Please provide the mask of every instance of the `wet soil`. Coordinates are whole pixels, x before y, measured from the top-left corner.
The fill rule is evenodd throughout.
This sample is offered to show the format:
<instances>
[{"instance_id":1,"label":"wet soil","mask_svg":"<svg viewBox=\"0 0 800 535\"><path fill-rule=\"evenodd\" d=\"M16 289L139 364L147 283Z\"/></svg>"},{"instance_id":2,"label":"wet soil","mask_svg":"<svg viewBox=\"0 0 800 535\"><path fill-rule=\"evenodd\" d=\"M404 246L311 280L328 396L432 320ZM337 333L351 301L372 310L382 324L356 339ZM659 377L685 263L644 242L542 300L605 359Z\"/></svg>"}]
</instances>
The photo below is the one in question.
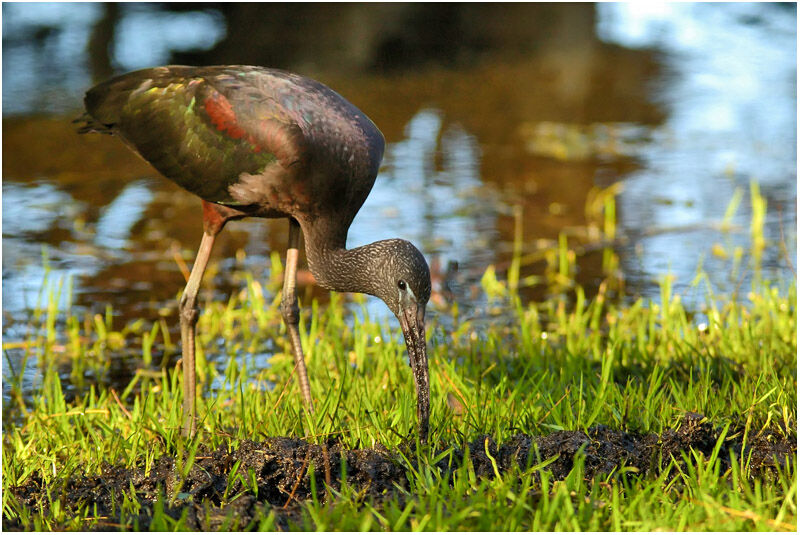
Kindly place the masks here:
<instances>
[{"instance_id":1,"label":"wet soil","mask_svg":"<svg viewBox=\"0 0 800 535\"><path fill-rule=\"evenodd\" d=\"M34 510L51 506L48 495L61 498L61 507L74 511L89 509L100 520L95 529L149 529L158 501L165 503L164 514L175 519L184 517L189 528L199 530L233 530L252 529L272 511L279 529L291 529L300 519L302 504L312 498L312 476L319 500L324 498L327 465L332 489L340 490L344 471L347 484L366 500L378 505L387 499L402 494L398 491L409 487L400 452L413 462L412 445L401 446L399 451L391 451L381 446L372 449L346 450L334 438L324 445L311 444L301 439L277 437L258 442L247 440L231 451L226 444L212 451L201 446L188 473L182 478L182 464L169 455L158 459L149 471L106 465L100 475L71 477L58 484L45 487L40 475L35 475L26 484L9 489L21 503ZM563 480L573 468L577 453L582 452L586 479L607 474L621 474L620 467L634 468L625 472L643 478L665 470L673 458L683 463L681 452L697 451L709 458L722 431L701 415L688 413L676 430L669 429L661 434L639 434L597 426L587 431L560 431L544 436L517 435L499 446L488 434L464 445L477 477L495 478L494 461L500 474L516 466L523 470L537 462L552 460L546 467L554 480ZM731 464L731 451L750 457L750 478L770 478L796 456L796 433L763 433L743 443L743 432L729 429L719 456L723 473ZM465 462L464 448L454 447L436 466L446 478ZM139 505L138 514L120 515L120 505L134 496ZM3 530L22 529L17 519L6 518L4 510ZM231 478L234 482L225 492Z\"/></svg>"}]
</instances>

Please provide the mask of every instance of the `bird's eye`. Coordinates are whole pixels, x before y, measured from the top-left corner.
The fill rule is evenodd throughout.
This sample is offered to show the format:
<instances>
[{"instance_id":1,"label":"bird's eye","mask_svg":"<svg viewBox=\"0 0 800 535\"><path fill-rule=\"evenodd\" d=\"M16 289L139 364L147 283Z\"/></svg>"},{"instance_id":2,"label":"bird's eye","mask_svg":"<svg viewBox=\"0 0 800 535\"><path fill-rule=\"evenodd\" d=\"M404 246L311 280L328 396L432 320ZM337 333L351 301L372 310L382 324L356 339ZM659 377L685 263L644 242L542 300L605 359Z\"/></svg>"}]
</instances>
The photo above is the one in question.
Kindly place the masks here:
<instances>
[{"instance_id":1,"label":"bird's eye","mask_svg":"<svg viewBox=\"0 0 800 535\"><path fill-rule=\"evenodd\" d=\"M407 285L405 281L403 280L399 280L397 284L398 284L398 288L403 291L405 291L407 287Z\"/></svg>"}]
</instances>

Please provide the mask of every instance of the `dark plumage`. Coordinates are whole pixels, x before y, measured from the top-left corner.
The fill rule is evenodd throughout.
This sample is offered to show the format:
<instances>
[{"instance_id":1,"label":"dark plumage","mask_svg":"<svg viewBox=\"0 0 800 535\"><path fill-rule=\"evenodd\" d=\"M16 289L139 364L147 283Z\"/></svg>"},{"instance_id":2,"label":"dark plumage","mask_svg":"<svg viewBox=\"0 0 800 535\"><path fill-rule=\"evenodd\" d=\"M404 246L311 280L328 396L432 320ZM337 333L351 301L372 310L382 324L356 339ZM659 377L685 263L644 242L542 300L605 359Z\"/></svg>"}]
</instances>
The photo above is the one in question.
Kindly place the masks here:
<instances>
[{"instance_id":1,"label":"dark plumage","mask_svg":"<svg viewBox=\"0 0 800 535\"><path fill-rule=\"evenodd\" d=\"M429 269L423 255L409 242L397 239L380 241L350 250L344 248L349 227L373 186L384 149L384 138L375 125L358 109L323 84L285 71L247 66L188 67L165 66L133 72L109 80L90 89L85 96L86 115L80 132L114 133L124 140L128 146L169 179L203 199L204 236L180 305L184 374L184 434L193 434L195 427L194 331L197 318L196 295L215 238L227 221L245 217L288 218L291 226L281 310L290 336L302 392L309 410L313 408L299 335L295 280L300 231L304 234L308 264L319 285L330 290L367 293L381 298L400 321L406 341L418 396L419 433L423 441L427 437L429 409L428 369L424 329L424 311L431 292Z\"/></svg>"}]
</instances>

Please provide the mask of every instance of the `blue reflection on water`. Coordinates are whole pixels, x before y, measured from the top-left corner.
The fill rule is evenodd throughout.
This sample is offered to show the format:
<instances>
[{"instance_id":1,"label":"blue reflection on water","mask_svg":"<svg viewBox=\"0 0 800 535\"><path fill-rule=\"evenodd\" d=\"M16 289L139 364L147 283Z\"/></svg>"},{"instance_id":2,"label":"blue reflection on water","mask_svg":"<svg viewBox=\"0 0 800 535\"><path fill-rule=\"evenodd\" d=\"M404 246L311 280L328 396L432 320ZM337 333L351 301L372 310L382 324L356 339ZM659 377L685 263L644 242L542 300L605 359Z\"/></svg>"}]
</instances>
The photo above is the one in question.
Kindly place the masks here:
<instances>
[{"instance_id":1,"label":"blue reflection on water","mask_svg":"<svg viewBox=\"0 0 800 535\"><path fill-rule=\"evenodd\" d=\"M84 52L92 26L102 10L101 4L79 3L12 3L4 2L2 6L3 15L2 90L3 115L61 113L68 110L76 110L80 105L80 95L91 82Z\"/></svg>"},{"instance_id":2,"label":"blue reflection on water","mask_svg":"<svg viewBox=\"0 0 800 535\"><path fill-rule=\"evenodd\" d=\"M103 5L99 3L43 3L3 3L3 115L72 113L80 109L83 92L92 85L86 50L94 25L103 15ZM155 4L122 3L118 7L120 12L111 61L118 70L125 71L167 63L171 51L209 49L226 34L225 22L219 12L210 9L167 14Z\"/></svg>"},{"instance_id":3,"label":"blue reflection on water","mask_svg":"<svg viewBox=\"0 0 800 535\"><path fill-rule=\"evenodd\" d=\"M783 6L748 4L695 4L650 2L631 4L602 4L598 6L598 35L603 39L630 47L648 47L663 50L668 74L656 87L654 95L668 110L667 120L639 155L645 166L625 179L625 187L619 198L619 224L626 233L637 235L642 228L665 229L676 227L676 231L642 238L635 249L623 254L623 268L636 279L651 281L668 272L678 275L679 282L687 285L703 256L714 281L724 286L722 273L715 277L715 267L727 273L722 263L709 254L713 243L748 248L751 213L748 194L733 221L742 230L728 235L710 228L721 220L736 188L748 192L751 180L759 183L772 215L765 228L766 238L775 244L782 236L792 258L796 257L796 17ZM767 266L780 264L778 257L766 258ZM782 204L782 219L774 211ZM688 226L706 227L686 232ZM657 290L651 283L650 290L655 298Z\"/></svg>"},{"instance_id":4,"label":"blue reflection on water","mask_svg":"<svg viewBox=\"0 0 800 535\"><path fill-rule=\"evenodd\" d=\"M96 246L114 250L123 250L128 244L133 226L141 219L143 207L147 206L153 198L153 194L148 185L148 181L137 181L127 185L121 193L115 198L113 202L104 208L103 212L96 225L94 242Z\"/></svg>"},{"instance_id":5,"label":"blue reflection on water","mask_svg":"<svg viewBox=\"0 0 800 535\"><path fill-rule=\"evenodd\" d=\"M220 13L212 10L171 13L158 12L147 6L137 6L133 4L128 14L120 20L116 36L116 42L114 50L114 60L124 71L166 64L171 52L177 50L205 50L214 46L225 34L225 21Z\"/></svg>"},{"instance_id":6,"label":"blue reflection on water","mask_svg":"<svg viewBox=\"0 0 800 535\"><path fill-rule=\"evenodd\" d=\"M423 108L409 121L405 130L405 138L388 145L382 169L370 194L351 226L348 238L348 248L382 239L401 238L417 244L431 257L435 256L444 266L449 260L472 266L484 266L494 260L493 243L499 233L494 229L497 204L492 202L491 189L482 182L479 169L480 149L477 140L457 124L451 125L443 132L441 115L435 109ZM371 317L391 317L388 308L376 299L370 299L367 306ZM442 162L436 166L437 155ZM481 203L475 201L482 196Z\"/></svg>"},{"instance_id":7,"label":"blue reflection on water","mask_svg":"<svg viewBox=\"0 0 800 535\"><path fill-rule=\"evenodd\" d=\"M4 182L2 220L3 228L2 253L2 274L3 282L2 303L4 314L20 314L46 304L48 295L57 293L57 288L71 277L86 273L78 267L54 266L44 267L46 255L41 244L36 239L36 235L60 226L63 221L70 221L80 206L69 195L48 182L36 183L26 186ZM63 309L68 303L68 296L65 290L59 297L59 308Z\"/></svg>"}]
</instances>

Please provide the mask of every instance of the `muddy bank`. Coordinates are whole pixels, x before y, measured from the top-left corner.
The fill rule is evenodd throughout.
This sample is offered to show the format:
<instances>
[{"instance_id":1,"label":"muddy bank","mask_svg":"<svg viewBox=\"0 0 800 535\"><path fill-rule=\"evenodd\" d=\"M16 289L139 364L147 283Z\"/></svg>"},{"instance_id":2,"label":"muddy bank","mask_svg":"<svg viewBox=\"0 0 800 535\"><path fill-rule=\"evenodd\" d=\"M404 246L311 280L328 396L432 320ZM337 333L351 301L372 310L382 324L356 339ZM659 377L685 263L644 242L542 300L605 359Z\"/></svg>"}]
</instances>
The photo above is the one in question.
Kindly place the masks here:
<instances>
[{"instance_id":1,"label":"muddy bank","mask_svg":"<svg viewBox=\"0 0 800 535\"><path fill-rule=\"evenodd\" d=\"M260 442L244 441L234 451L222 446L212 451L201 448L184 479L182 464L170 456L161 457L147 474L140 468L105 467L99 476L71 477L60 485L50 486L50 495L61 499L61 506L74 511L88 507L100 520L96 528L102 530L149 529L161 495L168 497L163 513L175 520L185 515L189 527L198 530L233 530L252 529L272 511L279 529L289 529L299 518L302 503L312 498L311 466L319 499L323 499L326 476L334 489L340 490L344 472L347 484L366 499L379 503L395 495L398 487L407 489L408 483L400 452L413 461L412 447L401 447L401 451L391 451L384 448L347 450L333 439L325 445L310 444L300 439L277 437ZM573 468L576 452L583 451L586 478L614 473L622 466L633 467L644 478L668 467L670 460L691 448L708 456L713 450L721 431L698 414L688 414L677 430L666 430L662 435L629 433L598 426L587 431L560 431L544 436L517 435L499 446L490 436L481 437L466 445L471 463L479 477L494 478L493 458L502 473L516 465L523 469L537 462L555 458L546 468L555 480L564 479ZM729 429L720 456L723 471L731 464L730 450L750 455L751 477L770 478L779 467L790 462L796 452L796 438L764 433L743 444L743 432ZM48 489L43 488L40 476L36 475L24 485L10 488L15 497L29 508L49 508ZM446 456L436 465L445 476L461 466L464 461L464 449L454 446L452 455ZM134 495L141 506L136 514L120 515L120 504ZM19 522L3 515L3 529L21 529ZM225 494L230 480L234 482Z\"/></svg>"}]
</instances>

